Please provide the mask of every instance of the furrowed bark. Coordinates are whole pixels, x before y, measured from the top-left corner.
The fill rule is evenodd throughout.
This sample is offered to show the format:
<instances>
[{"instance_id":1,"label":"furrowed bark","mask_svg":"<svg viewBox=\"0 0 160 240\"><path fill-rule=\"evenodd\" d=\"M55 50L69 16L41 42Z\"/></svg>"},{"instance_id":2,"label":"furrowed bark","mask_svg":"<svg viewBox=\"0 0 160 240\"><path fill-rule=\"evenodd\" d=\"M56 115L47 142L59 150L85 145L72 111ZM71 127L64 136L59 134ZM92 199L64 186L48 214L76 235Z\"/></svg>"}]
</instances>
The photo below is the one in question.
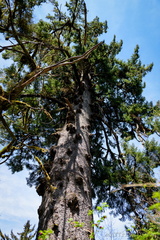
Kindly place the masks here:
<instances>
[{"instance_id":1,"label":"furrowed bark","mask_svg":"<svg viewBox=\"0 0 160 240\"><path fill-rule=\"evenodd\" d=\"M43 196L41 205L38 210L39 216L39 230L44 230L51 229L55 232L48 238L51 240L88 240L90 234L93 230L91 226L92 216L88 216L88 211L92 209L91 188L91 176L90 163L91 157L90 153L89 132L89 123L91 114L90 105L91 101L90 94L88 87L88 76L83 76L81 83L82 85L82 95L77 96L76 103L72 105L73 109L69 109L66 123L60 133L57 146L53 150L55 155L52 163L52 167L50 172L51 182L57 189L52 192L50 188L46 188ZM84 223L84 227L75 227L74 220L80 223ZM68 219L74 219L70 221L70 223Z\"/></svg>"}]
</instances>

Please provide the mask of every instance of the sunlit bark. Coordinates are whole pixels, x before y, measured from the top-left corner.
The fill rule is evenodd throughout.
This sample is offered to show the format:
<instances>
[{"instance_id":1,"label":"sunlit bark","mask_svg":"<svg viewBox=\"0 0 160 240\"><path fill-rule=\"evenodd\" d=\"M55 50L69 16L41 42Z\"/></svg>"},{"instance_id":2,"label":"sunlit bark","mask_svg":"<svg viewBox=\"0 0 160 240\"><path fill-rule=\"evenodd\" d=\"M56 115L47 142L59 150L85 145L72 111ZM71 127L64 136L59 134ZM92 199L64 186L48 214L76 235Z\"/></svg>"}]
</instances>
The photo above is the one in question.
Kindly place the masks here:
<instances>
[{"instance_id":1,"label":"sunlit bark","mask_svg":"<svg viewBox=\"0 0 160 240\"><path fill-rule=\"evenodd\" d=\"M89 239L89 235L92 231L91 225L92 217L88 215L88 211L92 208L91 195L91 179L90 162L91 158L90 151L89 133L90 125L90 117L91 113L90 108L90 93L88 89L88 76L82 76L81 86L82 88L82 95L77 96L73 105L69 107L67 121L63 128L59 133L59 137L58 144L52 148L52 154L55 155L52 163L52 167L50 173L52 183L57 189L53 191L47 188L42 198L42 203L39 209L39 230L52 229L54 232L49 239L65 240L70 239L78 240L82 239L86 240ZM74 221L81 223L85 223L83 227L75 227ZM68 221L72 218L71 222Z\"/></svg>"}]
</instances>

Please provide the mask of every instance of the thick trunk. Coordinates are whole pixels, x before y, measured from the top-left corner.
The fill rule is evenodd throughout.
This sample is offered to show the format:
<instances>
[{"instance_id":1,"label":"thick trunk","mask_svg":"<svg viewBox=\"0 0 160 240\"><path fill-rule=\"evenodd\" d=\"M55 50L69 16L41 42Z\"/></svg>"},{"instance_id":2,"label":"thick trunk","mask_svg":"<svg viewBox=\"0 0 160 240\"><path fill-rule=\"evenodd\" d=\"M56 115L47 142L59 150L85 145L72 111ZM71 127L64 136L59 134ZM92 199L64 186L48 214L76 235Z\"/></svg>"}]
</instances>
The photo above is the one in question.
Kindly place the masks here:
<instances>
[{"instance_id":1,"label":"thick trunk","mask_svg":"<svg viewBox=\"0 0 160 240\"><path fill-rule=\"evenodd\" d=\"M88 216L88 211L92 209L91 190L90 153L89 132L90 122L89 124L90 114L90 94L88 88L88 76L82 80L82 95L78 96L73 107L69 106L69 110L66 124L60 132L59 140L57 146L52 150L55 154L52 165L52 168L50 174L52 180L52 184L58 188L52 191L48 188L42 197L42 202L39 208L39 230L44 230L51 229L55 232L48 238L51 240L88 240L90 234L93 230L91 226L92 216ZM74 221L81 223L85 223L83 227L75 227Z\"/></svg>"}]
</instances>

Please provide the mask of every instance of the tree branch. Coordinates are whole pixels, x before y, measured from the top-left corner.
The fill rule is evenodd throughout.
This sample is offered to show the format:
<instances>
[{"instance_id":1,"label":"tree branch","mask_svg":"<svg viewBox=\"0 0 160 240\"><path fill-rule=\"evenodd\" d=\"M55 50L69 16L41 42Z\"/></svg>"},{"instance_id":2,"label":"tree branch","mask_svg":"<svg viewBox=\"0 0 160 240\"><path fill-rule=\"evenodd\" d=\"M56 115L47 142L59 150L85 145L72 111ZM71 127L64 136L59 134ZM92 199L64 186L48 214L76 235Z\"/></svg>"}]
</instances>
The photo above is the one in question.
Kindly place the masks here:
<instances>
[{"instance_id":1,"label":"tree branch","mask_svg":"<svg viewBox=\"0 0 160 240\"><path fill-rule=\"evenodd\" d=\"M100 42L83 54L81 55L71 57L66 60L63 60L53 65L47 67L43 69L38 71L38 72L25 82L20 86L23 86L24 87L32 82L33 82L33 80L39 76L48 72L51 70L55 69L55 68L67 65L70 65L82 60L86 58L88 58L88 57L92 51L96 49L101 43L102 45L102 42Z\"/></svg>"},{"instance_id":2,"label":"tree branch","mask_svg":"<svg viewBox=\"0 0 160 240\"><path fill-rule=\"evenodd\" d=\"M56 103L58 103L58 104L63 106L66 107L66 104L63 102L57 99L57 98L45 96L46 95L36 94L24 94L20 95L20 98L32 97L35 98L33 97L40 98L50 100Z\"/></svg>"},{"instance_id":3,"label":"tree branch","mask_svg":"<svg viewBox=\"0 0 160 240\"><path fill-rule=\"evenodd\" d=\"M116 192L124 189L127 188L141 187L145 187L143 188L148 187L158 187L158 184L160 187L160 182L155 183L149 182L145 183L140 183L126 184L121 185L121 187L112 191L111 192L111 193L115 193Z\"/></svg>"},{"instance_id":4,"label":"tree branch","mask_svg":"<svg viewBox=\"0 0 160 240\"><path fill-rule=\"evenodd\" d=\"M13 35L15 39L21 47L23 51L25 56L26 56L29 61L29 64L32 70L36 69L36 65L33 59L30 55L26 48L25 47L25 46L21 40L20 39L15 29L13 19L14 19L13 14L13 13L10 6L9 7L9 15L11 26L11 30L12 28Z\"/></svg>"},{"instance_id":5,"label":"tree branch","mask_svg":"<svg viewBox=\"0 0 160 240\"><path fill-rule=\"evenodd\" d=\"M30 73L26 75L26 77L19 82L11 91L9 94L10 99L12 100L16 99L18 95L22 92L24 88L34 81L37 77L46 73L58 67L64 66L66 65L70 65L82 60L89 57L88 56L92 53L91 52L94 50L101 44L104 42L100 42L90 49L83 54L81 55L71 57L67 59L61 61L57 63L50 66L46 67L42 69L36 68L38 69L36 69Z\"/></svg>"}]
</instances>

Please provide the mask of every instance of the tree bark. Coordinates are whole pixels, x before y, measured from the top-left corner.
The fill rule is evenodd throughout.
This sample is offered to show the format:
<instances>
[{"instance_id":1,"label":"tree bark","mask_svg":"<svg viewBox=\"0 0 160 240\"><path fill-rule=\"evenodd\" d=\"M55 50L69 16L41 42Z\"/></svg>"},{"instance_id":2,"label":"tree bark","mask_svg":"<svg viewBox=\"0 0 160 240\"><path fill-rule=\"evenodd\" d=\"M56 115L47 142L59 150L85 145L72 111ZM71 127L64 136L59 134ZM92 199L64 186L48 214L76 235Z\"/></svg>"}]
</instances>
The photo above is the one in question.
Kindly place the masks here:
<instances>
[{"instance_id":1,"label":"tree bark","mask_svg":"<svg viewBox=\"0 0 160 240\"><path fill-rule=\"evenodd\" d=\"M59 139L56 147L53 146L52 150L54 157L50 173L52 185L56 186L56 190L51 191L51 190L48 186L45 191L43 196L41 205L38 210L39 216L39 230L43 230L52 229L55 233L50 235L49 240L88 240L90 233L94 231L91 225L92 220L92 215L88 216L88 211L92 209L91 186L91 174L90 163L91 161L89 135L90 123L91 109L90 111L91 98L89 90L89 75L84 76L82 75L80 92L72 106L69 106L68 117L67 115L66 123L63 128L59 133ZM75 227L74 220L80 223L84 223L84 227Z\"/></svg>"}]
</instances>

